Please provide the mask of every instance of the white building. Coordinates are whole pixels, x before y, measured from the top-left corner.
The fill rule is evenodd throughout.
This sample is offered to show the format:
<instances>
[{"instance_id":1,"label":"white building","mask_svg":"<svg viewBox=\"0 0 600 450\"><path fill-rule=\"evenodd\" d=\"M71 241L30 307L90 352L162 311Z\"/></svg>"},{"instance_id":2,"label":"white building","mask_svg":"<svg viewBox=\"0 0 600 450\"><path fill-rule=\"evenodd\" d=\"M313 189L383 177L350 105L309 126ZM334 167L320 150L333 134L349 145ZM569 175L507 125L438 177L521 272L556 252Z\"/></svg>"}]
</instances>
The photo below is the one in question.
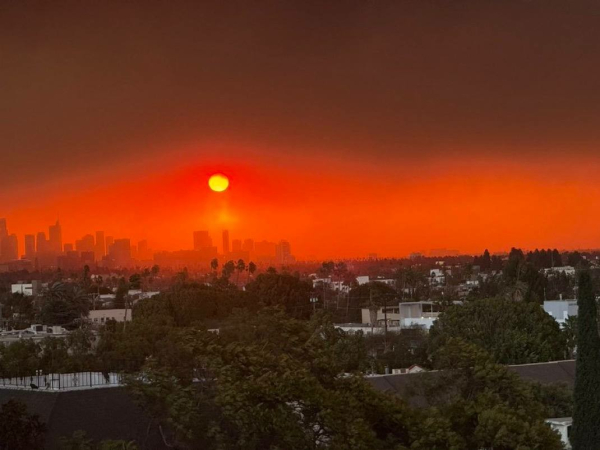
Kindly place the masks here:
<instances>
[{"instance_id":1,"label":"white building","mask_svg":"<svg viewBox=\"0 0 600 450\"><path fill-rule=\"evenodd\" d=\"M445 282L446 275L444 270L442 269L431 269L430 272L429 281L431 285L443 285Z\"/></svg>"},{"instance_id":2,"label":"white building","mask_svg":"<svg viewBox=\"0 0 600 450\"><path fill-rule=\"evenodd\" d=\"M554 431L558 432L565 447L565 449L569 450L572 448L570 442L570 437L572 424L572 420L571 416L566 418L557 418L547 419L546 421L551 427Z\"/></svg>"},{"instance_id":3,"label":"white building","mask_svg":"<svg viewBox=\"0 0 600 450\"><path fill-rule=\"evenodd\" d=\"M552 316L561 326L564 326L565 322L569 317L578 315L578 311L577 300L570 299L568 300L562 300L544 301L543 307L545 312Z\"/></svg>"},{"instance_id":4,"label":"white building","mask_svg":"<svg viewBox=\"0 0 600 450\"><path fill-rule=\"evenodd\" d=\"M60 326L50 326L37 324L33 324L29 328L21 330L0 331L0 343L6 345L22 339L31 339L35 341L41 340L47 337L57 337L62 338L66 337L69 333L66 329Z\"/></svg>"},{"instance_id":5,"label":"white building","mask_svg":"<svg viewBox=\"0 0 600 450\"><path fill-rule=\"evenodd\" d=\"M369 308L362 308L361 312L362 318L362 323L368 326L383 327L385 323L386 313L387 317L388 327L399 327L399 329L419 327L425 330L429 330L442 311L442 306L436 302L428 301L423 301L419 302L404 302L397 305L388 306L385 311L383 307L379 308L373 318L371 318L371 312ZM462 302L454 302L458 305Z\"/></svg>"},{"instance_id":6,"label":"white building","mask_svg":"<svg viewBox=\"0 0 600 450\"><path fill-rule=\"evenodd\" d=\"M544 273L547 275L557 275L561 273L563 273L569 276L571 276L575 275L576 270L574 267L570 266L560 266L562 267L558 267L548 268L544 269Z\"/></svg>"},{"instance_id":7,"label":"white building","mask_svg":"<svg viewBox=\"0 0 600 450\"><path fill-rule=\"evenodd\" d=\"M358 276L357 275L356 280L359 286L362 285L366 284L370 282L374 282L381 283L387 285L391 287L395 287L396 285L396 280L394 279L378 278L371 279L369 276L365 275L366 276Z\"/></svg>"},{"instance_id":8,"label":"white building","mask_svg":"<svg viewBox=\"0 0 600 450\"><path fill-rule=\"evenodd\" d=\"M400 303L399 307L400 319L400 328L412 328L417 327L429 330L433 324L437 319L442 311L441 306L437 303L429 301L423 301L419 302L412 302Z\"/></svg>"},{"instance_id":9,"label":"white building","mask_svg":"<svg viewBox=\"0 0 600 450\"><path fill-rule=\"evenodd\" d=\"M33 296L38 294L41 288L41 283L38 281L33 281L30 283L19 283L11 285L11 294L21 294L25 296Z\"/></svg>"},{"instance_id":10,"label":"white building","mask_svg":"<svg viewBox=\"0 0 600 450\"><path fill-rule=\"evenodd\" d=\"M131 321L131 309L103 309L99 310L91 310L88 317L89 321L95 324L103 324L110 320L115 320L116 322L120 322Z\"/></svg>"}]
</instances>

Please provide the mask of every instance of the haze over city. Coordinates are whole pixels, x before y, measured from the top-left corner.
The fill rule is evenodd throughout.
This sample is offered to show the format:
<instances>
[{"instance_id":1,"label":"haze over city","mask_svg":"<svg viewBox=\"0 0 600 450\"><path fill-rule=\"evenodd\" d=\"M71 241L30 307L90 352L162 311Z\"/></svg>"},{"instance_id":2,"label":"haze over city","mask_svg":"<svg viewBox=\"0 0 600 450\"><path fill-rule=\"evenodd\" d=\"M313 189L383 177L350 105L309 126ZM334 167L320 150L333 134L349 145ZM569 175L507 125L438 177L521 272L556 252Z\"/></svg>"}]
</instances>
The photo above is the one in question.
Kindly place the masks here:
<instances>
[{"instance_id":1,"label":"haze over city","mask_svg":"<svg viewBox=\"0 0 600 450\"><path fill-rule=\"evenodd\" d=\"M261 240L293 242L298 258L327 257L401 256L434 248L457 249L464 253L507 251L512 247L598 248L600 212L590 206L600 202L597 116L600 112L597 83L599 37L593 2L509 2L296 2L268 3L257 9L240 2L117 3L105 4L69 3L38 8L19 2L3 4L0 25L3 59L0 118L0 164L3 168L0 214L21 234L32 233L61 218L67 242L93 230L149 241L156 250L189 249L191 231L205 228L216 236L222 229ZM232 180L227 192L215 193L206 188L209 175L223 171Z\"/></svg>"}]
</instances>

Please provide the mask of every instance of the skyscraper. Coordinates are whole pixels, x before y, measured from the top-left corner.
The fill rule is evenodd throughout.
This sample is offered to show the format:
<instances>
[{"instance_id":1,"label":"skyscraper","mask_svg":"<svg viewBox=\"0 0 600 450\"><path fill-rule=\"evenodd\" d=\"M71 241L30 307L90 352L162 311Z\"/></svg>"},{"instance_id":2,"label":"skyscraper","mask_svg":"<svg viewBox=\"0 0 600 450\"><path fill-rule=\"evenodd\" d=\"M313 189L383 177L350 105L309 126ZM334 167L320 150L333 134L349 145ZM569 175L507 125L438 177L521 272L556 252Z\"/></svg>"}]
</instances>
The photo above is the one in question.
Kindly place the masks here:
<instances>
[{"instance_id":1,"label":"skyscraper","mask_svg":"<svg viewBox=\"0 0 600 450\"><path fill-rule=\"evenodd\" d=\"M131 262L131 244L130 239L116 239L111 248L110 257L113 261L116 267L127 267Z\"/></svg>"},{"instance_id":2,"label":"skyscraper","mask_svg":"<svg viewBox=\"0 0 600 450\"><path fill-rule=\"evenodd\" d=\"M38 255L44 253L48 252L48 242L46 238L46 236L44 232L39 232L37 235L36 244L36 248Z\"/></svg>"},{"instance_id":3,"label":"skyscraper","mask_svg":"<svg viewBox=\"0 0 600 450\"><path fill-rule=\"evenodd\" d=\"M30 260L34 260L35 259L36 247L35 235L29 234L25 235L24 239L25 251L25 258Z\"/></svg>"},{"instance_id":4,"label":"skyscraper","mask_svg":"<svg viewBox=\"0 0 600 450\"><path fill-rule=\"evenodd\" d=\"M254 240L252 239L245 239L243 243L242 250L245 251L250 252L254 251Z\"/></svg>"},{"instance_id":5,"label":"skyscraper","mask_svg":"<svg viewBox=\"0 0 600 450\"><path fill-rule=\"evenodd\" d=\"M208 231L196 231L193 233L194 245L194 250L198 251L199 250L208 248L212 247L212 240L209 235Z\"/></svg>"},{"instance_id":6,"label":"skyscraper","mask_svg":"<svg viewBox=\"0 0 600 450\"><path fill-rule=\"evenodd\" d=\"M62 229L60 224L58 220L57 220L56 224L49 227L48 250L54 253L62 253Z\"/></svg>"},{"instance_id":7,"label":"skyscraper","mask_svg":"<svg viewBox=\"0 0 600 450\"><path fill-rule=\"evenodd\" d=\"M8 235L7 222L5 218L1 218L3 219L0 219L0 241L6 237L8 237Z\"/></svg>"},{"instance_id":8,"label":"skyscraper","mask_svg":"<svg viewBox=\"0 0 600 450\"><path fill-rule=\"evenodd\" d=\"M105 236L104 231L96 231L96 232L95 255L97 260L101 260L106 254L105 240Z\"/></svg>"},{"instance_id":9,"label":"skyscraper","mask_svg":"<svg viewBox=\"0 0 600 450\"><path fill-rule=\"evenodd\" d=\"M94 252L95 250L95 240L93 235L88 234L84 236L81 240L77 240L75 246L77 251L82 252Z\"/></svg>"},{"instance_id":10,"label":"skyscraper","mask_svg":"<svg viewBox=\"0 0 600 450\"><path fill-rule=\"evenodd\" d=\"M19 259L18 250L18 240L16 234L11 234L3 239L0 248L2 256L2 261L13 261Z\"/></svg>"},{"instance_id":11,"label":"skyscraper","mask_svg":"<svg viewBox=\"0 0 600 450\"><path fill-rule=\"evenodd\" d=\"M230 252L229 239L229 232L228 230L224 230L223 233L223 254L226 255Z\"/></svg>"},{"instance_id":12,"label":"skyscraper","mask_svg":"<svg viewBox=\"0 0 600 450\"><path fill-rule=\"evenodd\" d=\"M105 255L106 255L110 254L111 250L111 246L112 247L114 243L114 239L113 236L106 236L105 241Z\"/></svg>"},{"instance_id":13,"label":"skyscraper","mask_svg":"<svg viewBox=\"0 0 600 450\"><path fill-rule=\"evenodd\" d=\"M276 247L276 257L278 262L282 263L291 262L292 258L291 253L291 247L289 241L281 240Z\"/></svg>"}]
</instances>

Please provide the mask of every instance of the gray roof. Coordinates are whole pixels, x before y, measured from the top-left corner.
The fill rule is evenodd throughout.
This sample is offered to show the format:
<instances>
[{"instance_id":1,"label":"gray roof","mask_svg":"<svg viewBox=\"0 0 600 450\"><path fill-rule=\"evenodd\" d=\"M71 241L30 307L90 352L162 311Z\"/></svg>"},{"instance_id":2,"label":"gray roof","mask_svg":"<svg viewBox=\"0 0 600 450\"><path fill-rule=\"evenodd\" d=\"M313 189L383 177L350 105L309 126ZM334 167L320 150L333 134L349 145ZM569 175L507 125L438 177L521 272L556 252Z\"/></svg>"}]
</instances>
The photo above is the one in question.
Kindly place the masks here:
<instances>
[{"instance_id":1,"label":"gray roof","mask_svg":"<svg viewBox=\"0 0 600 450\"><path fill-rule=\"evenodd\" d=\"M38 390L0 389L0 405L11 399L19 400L28 407L29 412L40 416L40 420L48 426L46 437L46 450L57 450L60 437L65 436L70 437L76 430L84 430L90 438L99 441L107 439L122 440L135 440L142 449L166 449L156 426L149 426L150 420L135 403L124 387L105 388L57 392Z\"/></svg>"},{"instance_id":2,"label":"gray roof","mask_svg":"<svg viewBox=\"0 0 600 450\"><path fill-rule=\"evenodd\" d=\"M575 360L568 360L566 361L560 361L543 363L508 366L509 370L513 371L523 379L544 384L549 384L562 383L573 389L575 380ZM417 382L425 377L435 377L439 372L435 371L407 374L383 375L372 376L366 377L366 380L372 387L381 392L390 393L403 398L410 399L410 402L416 406L425 406L426 402L424 398L412 390L417 386Z\"/></svg>"}]
</instances>

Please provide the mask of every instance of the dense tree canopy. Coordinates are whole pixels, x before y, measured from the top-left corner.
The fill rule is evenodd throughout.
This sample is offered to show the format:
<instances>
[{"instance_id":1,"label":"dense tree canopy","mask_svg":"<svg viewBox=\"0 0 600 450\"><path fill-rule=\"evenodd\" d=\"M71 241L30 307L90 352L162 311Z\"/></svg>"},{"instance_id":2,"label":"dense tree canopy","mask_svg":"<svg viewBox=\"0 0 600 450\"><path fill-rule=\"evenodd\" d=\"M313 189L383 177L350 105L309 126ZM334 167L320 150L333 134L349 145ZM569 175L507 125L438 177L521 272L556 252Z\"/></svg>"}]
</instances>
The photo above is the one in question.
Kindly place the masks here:
<instances>
[{"instance_id":1,"label":"dense tree canopy","mask_svg":"<svg viewBox=\"0 0 600 450\"><path fill-rule=\"evenodd\" d=\"M487 299L467 302L462 305L452 306L445 311L434 324L429 333L430 351L434 352L445 344L451 338L459 338L476 345L489 352L499 364L519 364L541 362L564 359L567 350L565 339L556 321L537 304L511 301L503 299Z\"/></svg>"}]
</instances>

